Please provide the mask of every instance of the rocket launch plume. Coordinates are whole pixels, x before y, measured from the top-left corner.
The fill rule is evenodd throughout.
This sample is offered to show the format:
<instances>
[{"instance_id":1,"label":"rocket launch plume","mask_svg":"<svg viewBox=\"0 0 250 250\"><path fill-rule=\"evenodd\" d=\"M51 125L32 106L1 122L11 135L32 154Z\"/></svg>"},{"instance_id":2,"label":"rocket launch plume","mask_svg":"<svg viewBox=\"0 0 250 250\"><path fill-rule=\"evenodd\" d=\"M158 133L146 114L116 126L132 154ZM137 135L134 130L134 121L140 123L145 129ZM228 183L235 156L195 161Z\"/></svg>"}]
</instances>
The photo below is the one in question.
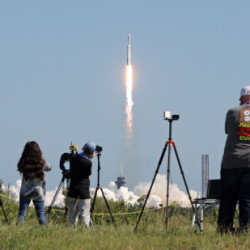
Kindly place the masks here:
<instances>
[{"instance_id":1,"label":"rocket launch plume","mask_svg":"<svg viewBox=\"0 0 250 250\"><path fill-rule=\"evenodd\" d=\"M127 204L134 205L138 204L138 199L142 196L147 194L149 187L151 183L147 182L141 182L135 186L134 191L129 191L127 187L122 187L116 191L112 190L116 183L110 183L110 188L103 188L104 193L107 200L119 201L124 200ZM165 175L158 174L156 177L154 186L153 186L151 194L145 207L152 207L159 208L161 205L166 206L166 191L167 179ZM182 207L190 207L190 201L188 195L183 192L179 188L176 184L170 184L170 192L169 203L170 205L174 202L178 203ZM15 185L5 187L4 185L2 190L7 191L8 188L13 197L17 201L19 201L19 195L21 187L21 179L18 179ZM53 190L47 190L45 202L45 206L49 206L53 199L58 187ZM65 206L64 203L65 196L63 194L61 189L55 203L55 206L63 208ZM197 197L197 191L190 190L190 194L193 199ZM91 188L90 191L91 197L93 197L95 192L95 188ZM102 197L100 190L97 194L98 197Z\"/></svg>"},{"instance_id":2,"label":"rocket launch plume","mask_svg":"<svg viewBox=\"0 0 250 250\"><path fill-rule=\"evenodd\" d=\"M126 75L126 107L125 111L126 117L126 134L125 138L126 142L126 146L128 146L130 144L130 140L133 136L133 103L134 105L133 100L132 94L133 88L133 71L131 61L131 52L130 33L128 36L127 55Z\"/></svg>"},{"instance_id":3,"label":"rocket launch plume","mask_svg":"<svg viewBox=\"0 0 250 250\"><path fill-rule=\"evenodd\" d=\"M124 172L127 179L128 180L127 185L131 188L138 183L140 174L139 176L138 160L136 152L135 142L134 138L133 109L134 102L133 101L133 69L131 57L131 37L129 33L128 37L127 52L127 63L125 71L126 77L125 81L126 95L125 115L126 117L125 126L125 131L123 149L122 159L122 163L124 163Z\"/></svg>"}]
</instances>

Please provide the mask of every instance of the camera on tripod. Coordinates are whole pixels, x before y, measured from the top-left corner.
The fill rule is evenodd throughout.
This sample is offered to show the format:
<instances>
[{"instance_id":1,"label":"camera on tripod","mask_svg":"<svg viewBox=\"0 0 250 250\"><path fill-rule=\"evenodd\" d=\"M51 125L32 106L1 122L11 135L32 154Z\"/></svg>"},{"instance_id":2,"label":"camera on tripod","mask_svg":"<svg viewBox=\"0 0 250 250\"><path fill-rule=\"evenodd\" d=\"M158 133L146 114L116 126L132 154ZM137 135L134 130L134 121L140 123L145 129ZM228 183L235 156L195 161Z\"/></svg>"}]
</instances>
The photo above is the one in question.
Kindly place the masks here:
<instances>
[{"instance_id":1,"label":"camera on tripod","mask_svg":"<svg viewBox=\"0 0 250 250\"><path fill-rule=\"evenodd\" d=\"M164 120L170 120L168 121L178 120L179 119L179 115L174 114L176 115L171 115L171 112L169 111L165 111L164 114Z\"/></svg>"},{"instance_id":2,"label":"camera on tripod","mask_svg":"<svg viewBox=\"0 0 250 250\"><path fill-rule=\"evenodd\" d=\"M69 147L69 151L70 149L71 153L64 153L62 154L60 160L60 164L59 164L61 171L62 169L63 174L66 178L70 178L70 170L65 168L64 164L72 159L72 157L74 157L77 153L78 146L71 143Z\"/></svg>"}]
</instances>

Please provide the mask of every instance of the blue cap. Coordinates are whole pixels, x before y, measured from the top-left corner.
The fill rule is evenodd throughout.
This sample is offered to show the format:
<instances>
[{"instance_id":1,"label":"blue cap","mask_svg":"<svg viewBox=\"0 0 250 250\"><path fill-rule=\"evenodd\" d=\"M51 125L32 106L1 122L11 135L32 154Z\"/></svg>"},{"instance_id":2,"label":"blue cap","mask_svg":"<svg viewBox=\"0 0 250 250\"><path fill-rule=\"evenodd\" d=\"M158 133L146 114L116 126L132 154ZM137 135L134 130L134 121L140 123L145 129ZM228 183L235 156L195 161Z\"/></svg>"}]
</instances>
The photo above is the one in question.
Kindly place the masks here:
<instances>
[{"instance_id":1,"label":"blue cap","mask_svg":"<svg viewBox=\"0 0 250 250\"><path fill-rule=\"evenodd\" d=\"M92 154L94 153L96 148L96 144L92 141L87 142L85 145L84 145L82 149L86 152Z\"/></svg>"}]
</instances>

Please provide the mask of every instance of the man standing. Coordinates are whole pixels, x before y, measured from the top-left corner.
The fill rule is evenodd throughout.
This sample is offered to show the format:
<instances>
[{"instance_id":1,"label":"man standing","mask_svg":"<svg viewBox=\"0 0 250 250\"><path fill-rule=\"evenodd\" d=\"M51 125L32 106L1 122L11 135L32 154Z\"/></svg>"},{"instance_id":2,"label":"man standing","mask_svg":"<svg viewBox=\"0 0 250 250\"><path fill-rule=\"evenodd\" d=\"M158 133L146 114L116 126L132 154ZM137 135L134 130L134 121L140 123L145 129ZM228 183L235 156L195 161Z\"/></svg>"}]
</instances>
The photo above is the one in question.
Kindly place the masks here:
<instances>
[{"instance_id":1,"label":"man standing","mask_svg":"<svg viewBox=\"0 0 250 250\"><path fill-rule=\"evenodd\" d=\"M68 193L67 204L69 210L68 219L69 223L76 226L78 221L78 217L80 213L81 224L85 224L88 229L91 221L89 211L90 209L90 192L89 188L90 186L90 182L89 177L91 174L92 163L90 159L94 157L94 153L97 145L93 142L89 141L83 147L83 153L74 155L70 160L70 185Z\"/></svg>"},{"instance_id":2,"label":"man standing","mask_svg":"<svg viewBox=\"0 0 250 250\"><path fill-rule=\"evenodd\" d=\"M221 167L221 190L220 205L218 219L218 232L234 232L233 223L237 201L239 201L239 222L240 230L247 234L247 228L250 222L250 86L246 86L241 89L240 105L231 109L227 112L225 127L225 131L228 136L226 142Z\"/></svg>"}]
</instances>

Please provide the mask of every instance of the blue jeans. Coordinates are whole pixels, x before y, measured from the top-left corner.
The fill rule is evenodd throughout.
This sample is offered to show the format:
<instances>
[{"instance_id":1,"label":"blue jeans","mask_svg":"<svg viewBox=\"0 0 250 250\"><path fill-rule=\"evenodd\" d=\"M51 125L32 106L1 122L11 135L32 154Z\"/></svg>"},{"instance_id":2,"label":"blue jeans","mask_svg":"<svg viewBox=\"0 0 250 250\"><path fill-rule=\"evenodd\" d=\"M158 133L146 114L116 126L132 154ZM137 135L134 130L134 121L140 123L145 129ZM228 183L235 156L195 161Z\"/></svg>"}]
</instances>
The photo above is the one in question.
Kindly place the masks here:
<instances>
[{"instance_id":1,"label":"blue jeans","mask_svg":"<svg viewBox=\"0 0 250 250\"><path fill-rule=\"evenodd\" d=\"M25 196L20 195L19 207L18 222L19 223L25 222L24 221L24 219L26 215L27 211L27 209L31 201L31 200L24 197ZM46 225L46 219L44 209L44 200L39 201L35 200L33 200L33 203L35 207L37 217L40 225Z\"/></svg>"},{"instance_id":2,"label":"blue jeans","mask_svg":"<svg viewBox=\"0 0 250 250\"><path fill-rule=\"evenodd\" d=\"M246 229L250 222L250 169L244 168L246 169L221 169L221 192L219 212L218 219L218 226L219 230L226 231L231 231L233 227L233 223L237 201L239 201L239 221L240 229Z\"/></svg>"}]
</instances>

